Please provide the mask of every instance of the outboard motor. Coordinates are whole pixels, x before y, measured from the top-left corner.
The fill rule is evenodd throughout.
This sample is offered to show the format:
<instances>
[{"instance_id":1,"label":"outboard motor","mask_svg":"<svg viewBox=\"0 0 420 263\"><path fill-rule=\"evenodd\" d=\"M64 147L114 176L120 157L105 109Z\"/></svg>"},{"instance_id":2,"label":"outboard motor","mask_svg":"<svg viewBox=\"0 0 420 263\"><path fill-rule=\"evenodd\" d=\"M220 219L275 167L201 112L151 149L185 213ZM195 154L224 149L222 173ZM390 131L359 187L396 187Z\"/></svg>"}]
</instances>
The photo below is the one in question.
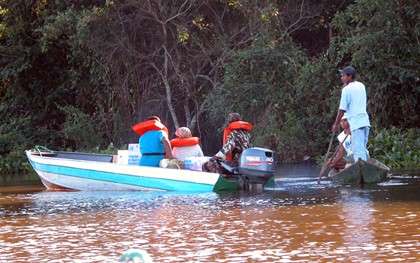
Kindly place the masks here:
<instances>
[{"instance_id":1,"label":"outboard motor","mask_svg":"<svg viewBox=\"0 0 420 263\"><path fill-rule=\"evenodd\" d=\"M263 184L269 180L274 175L275 171L275 157L273 151L268 149L257 147L249 148L243 151L241 155L239 163L238 172L241 178L249 184Z\"/></svg>"}]
</instances>

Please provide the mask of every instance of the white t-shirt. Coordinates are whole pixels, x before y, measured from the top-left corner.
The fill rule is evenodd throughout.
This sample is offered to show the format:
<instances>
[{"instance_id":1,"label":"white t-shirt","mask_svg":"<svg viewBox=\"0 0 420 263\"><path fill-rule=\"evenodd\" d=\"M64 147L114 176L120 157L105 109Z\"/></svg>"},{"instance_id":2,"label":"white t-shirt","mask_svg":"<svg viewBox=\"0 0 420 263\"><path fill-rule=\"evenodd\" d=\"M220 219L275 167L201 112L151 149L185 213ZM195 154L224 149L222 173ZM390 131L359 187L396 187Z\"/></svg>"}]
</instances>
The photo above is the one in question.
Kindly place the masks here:
<instances>
[{"instance_id":1,"label":"white t-shirt","mask_svg":"<svg viewBox=\"0 0 420 263\"><path fill-rule=\"evenodd\" d=\"M197 145L181 147L174 147L172 150L173 157L179 160L180 160L184 161L186 158L191 157L200 157L204 156L204 155L200 146L200 145L197 144Z\"/></svg>"},{"instance_id":2,"label":"white t-shirt","mask_svg":"<svg viewBox=\"0 0 420 263\"><path fill-rule=\"evenodd\" d=\"M351 135L349 134L346 139L346 135L343 130L337 137L337 138L340 144L341 142L342 144L346 152L347 156L350 156L352 154L351 147ZM345 142L343 143L342 143L343 141ZM343 140L345 139L345 141Z\"/></svg>"},{"instance_id":3,"label":"white t-shirt","mask_svg":"<svg viewBox=\"0 0 420 263\"><path fill-rule=\"evenodd\" d=\"M349 124L352 131L363 127L370 126L369 117L367 113L367 99L365 86L362 82L354 81L346 85L342 90L339 108L340 110L344 110L348 119Z\"/></svg>"}]
</instances>

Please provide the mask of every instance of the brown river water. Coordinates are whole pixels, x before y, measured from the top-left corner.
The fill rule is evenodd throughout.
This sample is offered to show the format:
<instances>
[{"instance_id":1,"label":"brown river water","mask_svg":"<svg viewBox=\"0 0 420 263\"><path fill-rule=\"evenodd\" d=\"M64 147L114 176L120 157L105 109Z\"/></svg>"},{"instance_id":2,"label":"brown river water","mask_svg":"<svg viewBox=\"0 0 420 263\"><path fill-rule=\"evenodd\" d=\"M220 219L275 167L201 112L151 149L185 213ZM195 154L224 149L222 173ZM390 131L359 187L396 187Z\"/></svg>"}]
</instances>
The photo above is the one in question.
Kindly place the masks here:
<instances>
[{"instance_id":1,"label":"brown river water","mask_svg":"<svg viewBox=\"0 0 420 263\"><path fill-rule=\"evenodd\" d=\"M154 262L390 262L396 261L420 262L420 179L398 177L379 185L367 188L341 187L324 180L319 186L314 175L302 174L289 177L281 176L276 179L276 188L257 193L194 193L130 192L49 192L37 187L9 188L0 188L0 262L117 262L122 253L131 247L147 251Z\"/></svg>"}]
</instances>

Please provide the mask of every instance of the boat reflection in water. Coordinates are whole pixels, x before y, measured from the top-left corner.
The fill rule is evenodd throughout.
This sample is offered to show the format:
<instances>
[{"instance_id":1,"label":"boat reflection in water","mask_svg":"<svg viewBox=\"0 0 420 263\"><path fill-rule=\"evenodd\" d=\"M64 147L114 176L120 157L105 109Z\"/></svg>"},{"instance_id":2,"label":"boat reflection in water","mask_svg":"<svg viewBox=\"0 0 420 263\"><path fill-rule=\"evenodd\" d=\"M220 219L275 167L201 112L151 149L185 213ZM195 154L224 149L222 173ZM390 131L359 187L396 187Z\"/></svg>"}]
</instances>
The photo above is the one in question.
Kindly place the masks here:
<instances>
[{"instance_id":1,"label":"boat reflection in water","mask_svg":"<svg viewBox=\"0 0 420 263\"><path fill-rule=\"evenodd\" d=\"M377 247L374 239L373 226L375 225L373 211L373 203L370 199L369 196L363 193L353 194L350 189L342 189L340 192L343 197L341 205L345 228L343 235L343 247L342 249L350 251L349 258L352 261L369 261L372 257L368 254L372 251L375 251Z\"/></svg>"},{"instance_id":2,"label":"boat reflection in water","mask_svg":"<svg viewBox=\"0 0 420 263\"><path fill-rule=\"evenodd\" d=\"M274 190L255 193L184 193L127 191L111 192L62 192L6 193L0 194L0 262L116 262L124 252L131 248L147 251L155 262L247 262L360 261L419 261L420 239L418 228L420 224L420 180L405 181L366 188L339 187L327 182L317 185L317 172L305 174L297 171L294 175L287 174L277 177Z\"/></svg>"}]
</instances>

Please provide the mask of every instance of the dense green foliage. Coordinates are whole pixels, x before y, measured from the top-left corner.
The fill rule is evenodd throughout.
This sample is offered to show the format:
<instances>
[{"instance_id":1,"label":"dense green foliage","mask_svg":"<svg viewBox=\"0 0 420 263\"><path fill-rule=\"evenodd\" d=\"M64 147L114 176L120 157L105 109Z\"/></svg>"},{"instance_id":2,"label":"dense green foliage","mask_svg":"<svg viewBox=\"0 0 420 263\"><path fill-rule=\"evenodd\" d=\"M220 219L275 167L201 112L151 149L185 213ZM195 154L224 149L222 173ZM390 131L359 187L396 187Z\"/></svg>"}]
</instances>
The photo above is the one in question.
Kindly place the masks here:
<instances>
[{"instance_id":1,"label":"dense green foliage","mask_svg":"<svg viewBox=\"0 0 420 263\"><path fill-rule=\"evenodd\" d=\"M325 59L320 59L315 63L311 63L302 51L295 46L292 41L287 39L273 48L268 46L241 51L235 54L231 63L226 66L225 84L215 100L220 104L211 110L222 116L228 111L238 110L245 113L247 118L252 120L257 126L254 134L256 144L263 145L275 149L280 153L289 153L280 157L287 161L300 160L317 152L326 145L324 138L328 138L328 128L335 112L336 105L331 102L332 95L339 89L334 90L334 84L335 68ZM230 105L224 108L223 105Z\"/></svg>"},{"instance_id":2,"label":"dense green foliage","mask_svg":"<svg viewBox=\"0 0 420 263\"><path fill-rule=\"evenodd\" d=\"M351 4L344 10L336 13L331 22L334 35L327 50L316 57L310 57L300 52L295 39L275 37L276 41L274 45L272 39L279 32L270 32L271 36L263 43L258 39L253 45L235 52L231 61L225 68L225 84L214 100L220 106L212 109L219 116L221 111L227 111L238 108L254 121L258 121L257 142L288 154L280 157L284 160L300 160L306 156L312 156L322 154L328 139L328 131L335 115L340 94L340 84L337 69L351 63L360 71L359 79L367 85L369 102L368 109L373 124L378 130L392 126L398 127L403 130L410 127L418 127L420 120L420 43L419 19L420 3L416 1L405 2L386 0L374 1L364 0ZM390 167L401 167L411 162L412 157L401 152L401 156L392 163ZM370 144L377 149L387 150L391 157L395 148L382 146L380 141L375 140ZM401 139L408 135L401 130ZM377 150L379 160L384 158ZM231 107L224 108L220 105L229 105Z\"/></svg>"},{"instance_id":3,"label":"dense green foliage","mask_svg":"<svg viewBox=\"0 0 420 263\"><path fill-rule=\"evenodd\" d=\"M335 17L333 23L338 32L335 49L339 59L351 57L351 63L361 71L361 79L366 83L369 90L369 111L375 123L382 127L388 127L392 125L402 127L415 127L419 125L420 99L420 11L420 2L415 0L403 1L393 1L389 0L369 1L365 0L349 6L346 10Z\"/></svg>"},{"instance_id":4,"label":"dense green foliage","mask_svg":"<svg viewBox=\"0 0 420 263\"><path fill-rule=\"evenodd\" d=\"M360 71L360 79L368 88L369 112L376 131L370 144L373 156L385 161L393 167L419 166L415 130L405 130L418 127L420 105L420 2L413 0L404 1L392 0L253 1L249 0L156 0L140 1L132 0L110 1L101 0L55 1L0 0L0 166L1 172L18 172L25 160L24 150L39 144L55 149L99 150L118 148L137 139L129 126L150 115L160 115L172 131L179 126L188 126L201 137L207 154L212 154L220 144L221 129L227 112L236 111L257 125L253 136L254 144L270 147L279 152L282 160L296 161L322 154L325 150L340 94L340 83L336 69L351 63ZM411 150L389 146L389 141L404 141Z\"/></svg>"},{"instance_id":5,"label":"dense green foliage","mask_svg":"<svg viewBox=\"0 0 420 263\"><path fill-rule=\"evenodd\" d=\"M408 169L419 168L420 158L420 130L414 128L403 131L394 127L387 129L383 129L373 136L372 140L370 142L370 154L381 160L387 165L396 169Z\"/></svg>"}]
</instances>

